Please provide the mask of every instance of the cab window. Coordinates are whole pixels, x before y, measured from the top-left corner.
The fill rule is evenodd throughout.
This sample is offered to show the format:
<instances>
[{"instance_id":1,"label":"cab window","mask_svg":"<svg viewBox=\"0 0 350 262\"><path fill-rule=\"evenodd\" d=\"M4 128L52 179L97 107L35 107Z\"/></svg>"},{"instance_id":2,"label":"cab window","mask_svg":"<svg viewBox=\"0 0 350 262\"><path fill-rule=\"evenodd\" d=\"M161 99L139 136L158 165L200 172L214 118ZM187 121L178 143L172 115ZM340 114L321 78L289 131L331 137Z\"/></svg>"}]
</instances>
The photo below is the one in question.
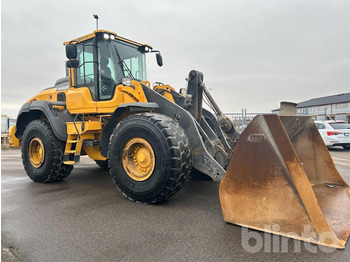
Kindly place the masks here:
<instances>
[{"instance_id":1,"label":"cab window","mask_svg":"<svg viewBox=\"0 0 350 262\"><path fill-rule=\"evenodd\" d=\"M98 42L98 65L99 71L98 100L108 100L112 98L115 90L115 86L121 84L123 78L128 78L140 81L146 81L146 73L145 56L144 52L140 50L138 46L119 40L106 40L102 38Z\"/></svg>"},{"instance_id":2,"label":"cab window","mask_svg":"<svg viewBox=\"0 0 350 262\"><path fill-rule=\"evenodd\" d=\"M90 90L93 99L95 99L95 86L94 71L93 48L93 44L91 40L89 41L84 42L84 44L77 44L77 49L78 55L77 59L79 60L79 67L76 69L75 74L76 87L88 87Z\"/></svg>"}]
</instances>

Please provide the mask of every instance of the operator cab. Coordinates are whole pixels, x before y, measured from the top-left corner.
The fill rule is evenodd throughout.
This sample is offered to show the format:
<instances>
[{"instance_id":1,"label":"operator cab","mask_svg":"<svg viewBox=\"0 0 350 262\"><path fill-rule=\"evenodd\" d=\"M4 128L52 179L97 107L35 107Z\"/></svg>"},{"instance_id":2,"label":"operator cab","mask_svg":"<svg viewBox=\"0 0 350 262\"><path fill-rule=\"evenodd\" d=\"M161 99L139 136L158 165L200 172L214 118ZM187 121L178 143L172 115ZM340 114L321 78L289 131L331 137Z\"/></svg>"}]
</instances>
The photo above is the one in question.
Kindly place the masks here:
<instances>
[{"instance_id":1,"label":"operator cab","mask_svg":"<svg viewBox=\"0 0 350 262\"><path fill-rule=\"evenodd\" d=\"M126 78L139 81L147 81L145 54L148 52L157 52L157 59L158 65L162 66L162 59L158 51L152 51L152 47L148 45L138 43L118 36L115 33L103 30L96 30L91 34L81 37L69 42L65 42L66 48L66 55L69 60L66 67L70 68L70 76L72 79L72 86L76 88L83 87L88 87L90 91L93 101L103 101L112 99L116 86L122 84L122 80Z\"/></svg>"}]
</instances>

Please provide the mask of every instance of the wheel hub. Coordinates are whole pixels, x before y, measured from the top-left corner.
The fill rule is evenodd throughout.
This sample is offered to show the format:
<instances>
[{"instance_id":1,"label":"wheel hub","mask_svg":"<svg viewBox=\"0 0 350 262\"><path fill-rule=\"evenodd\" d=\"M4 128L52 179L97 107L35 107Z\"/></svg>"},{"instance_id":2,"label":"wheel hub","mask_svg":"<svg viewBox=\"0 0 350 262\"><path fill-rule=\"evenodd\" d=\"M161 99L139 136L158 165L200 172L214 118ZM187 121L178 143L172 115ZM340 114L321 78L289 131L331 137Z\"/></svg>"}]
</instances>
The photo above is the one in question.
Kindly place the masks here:
<instances>
[{"instance_id":1,"label":"wheel hub","mask_svg":"<svg viewBox=\"0 0 350 262\"><path fill-rule=\"evenodd\" d=\"M152 174L154 169L155 163L155 157L154 152L151 146L145 139L139 138L134 138L129 140L123 149L123 153L122 162L124 169L129 177L137 181L144 181L148 179Z\"/></svg>"},{"instance_id":2,"label":"wheel hub","mask_svg":"<svg viewBox=\"0 0 350 262\"><path fill-rule=\"evenodd\" d=\"M37 168L41 167L44 161L45 157L45 153L44 146L41 139L36 137L32 139L29 144L29 156L31 164L36 168Z\"/></svg>"}]
</instances>

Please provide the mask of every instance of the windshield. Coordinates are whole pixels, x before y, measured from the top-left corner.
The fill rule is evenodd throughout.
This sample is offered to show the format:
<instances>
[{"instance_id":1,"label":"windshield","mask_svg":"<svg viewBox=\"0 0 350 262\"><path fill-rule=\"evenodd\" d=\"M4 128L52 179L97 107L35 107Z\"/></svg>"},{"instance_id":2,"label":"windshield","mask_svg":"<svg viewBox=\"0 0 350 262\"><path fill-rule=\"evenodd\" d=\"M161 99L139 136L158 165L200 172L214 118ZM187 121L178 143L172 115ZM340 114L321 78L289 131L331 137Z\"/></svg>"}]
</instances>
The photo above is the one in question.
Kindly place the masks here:
<instances>
[{"instance_id":1,"label":"windshield","mask_svg":"<svg viewBox=\"0 0 350 262\"><path fill-rule=\"evenodd\" d=\"M350 129L350 123L343 123L340 122L336 123L328 123L335 129Z\"/></svg>"},{"instance_id":2,"label":"windshield","mask_svg":"<svg viewBox=\"0 0 350 262\"><path fill-rule=\"evenodd\" d=\"M98 46L98 53L100 69L101 75L106 74L107 76L112 78L116 85L122 83L122 78L128 77L129 78L141 81L145 81L146 77L145 54L137 49L139 47L116 39L111 41L109 40L105 40L99 41Z\"/></svg>"}]
</instances>

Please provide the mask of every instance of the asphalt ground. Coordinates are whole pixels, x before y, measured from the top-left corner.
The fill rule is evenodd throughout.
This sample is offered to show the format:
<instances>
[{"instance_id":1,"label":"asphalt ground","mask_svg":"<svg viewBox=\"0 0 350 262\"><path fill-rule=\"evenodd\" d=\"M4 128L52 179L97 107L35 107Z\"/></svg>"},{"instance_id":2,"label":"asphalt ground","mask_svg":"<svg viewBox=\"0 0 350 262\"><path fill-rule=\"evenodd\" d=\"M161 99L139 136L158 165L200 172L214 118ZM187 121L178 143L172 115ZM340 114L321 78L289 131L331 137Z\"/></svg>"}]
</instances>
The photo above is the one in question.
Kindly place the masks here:
<instances>
[{"instance_id":1,"label":"asphalt ground","mask_svg":"<svg viewBox=\"0 0 350 262\"><path fill-rule=\"evenodd\" d=\"M2 261L174 261L329 261L350 261L350 246L349 242L344 250L327 249L300 241L289 239L252 230L247 230L250 235L264 241L259 247L257 240L250 239L248 243L241 227L225 223L222 218L218 193L219 184L211 181L198 181L190 180L181 191L164 203L153 205L146 205L130 202L118 191L111 178L109 172L101 169L90 159L82 156L80 165L76 165L70 176L63 182L47 184L34 183L27 176L21 163L20 150L9 149L1 151L1 202L2 257ZM339 172L350 185L350 152L336 148L330 150Z\"/></svg>"}]
</instances>

